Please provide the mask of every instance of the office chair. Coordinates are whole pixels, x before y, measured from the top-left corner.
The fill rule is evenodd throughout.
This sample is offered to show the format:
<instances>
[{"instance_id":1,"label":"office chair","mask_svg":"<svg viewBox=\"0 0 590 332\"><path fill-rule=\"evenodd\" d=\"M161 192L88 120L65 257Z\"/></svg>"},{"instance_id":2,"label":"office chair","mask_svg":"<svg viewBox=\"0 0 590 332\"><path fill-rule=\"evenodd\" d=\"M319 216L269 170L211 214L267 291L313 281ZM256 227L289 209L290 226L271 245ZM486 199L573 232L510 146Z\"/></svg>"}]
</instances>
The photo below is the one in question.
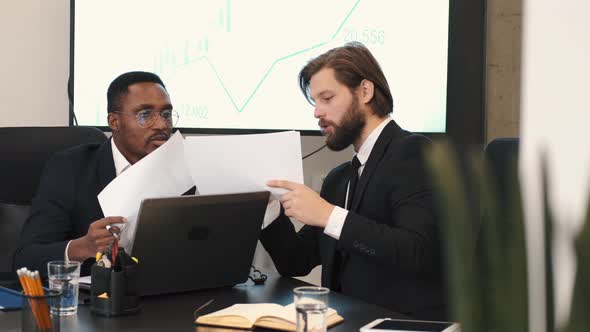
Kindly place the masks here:
<instances>
[{"instance_id":1,"label":"office chair","mask_svg":"<svg viewBox=\"0 0 590 332\"><path fill-rule=\"evenodd\" d=\"M108 139L106 135L98 129L93 127L9 127L0 129L0 284L10 284L17 278L12 269L13 255L18 243L22 227L28 216L32 199L36 192L45 163L54 153L67 148L86 143L101 143Z\"/></svg>"},{"instance_id":2,"label":"office chair","mask_svg":"<svg viewBox=\"0 0 590 332\"><path fill-rule=\"evenodd\" d=\"M510 181L518 180L518 162L519 142L519 138L499 138L490 142L485 148L484 155L487 160L490 167L490 174L497 185L499 204L500 211L504 211L508 208L509 200L512 194L510 191L514 188Z\"/></svg>"}]
</instances>

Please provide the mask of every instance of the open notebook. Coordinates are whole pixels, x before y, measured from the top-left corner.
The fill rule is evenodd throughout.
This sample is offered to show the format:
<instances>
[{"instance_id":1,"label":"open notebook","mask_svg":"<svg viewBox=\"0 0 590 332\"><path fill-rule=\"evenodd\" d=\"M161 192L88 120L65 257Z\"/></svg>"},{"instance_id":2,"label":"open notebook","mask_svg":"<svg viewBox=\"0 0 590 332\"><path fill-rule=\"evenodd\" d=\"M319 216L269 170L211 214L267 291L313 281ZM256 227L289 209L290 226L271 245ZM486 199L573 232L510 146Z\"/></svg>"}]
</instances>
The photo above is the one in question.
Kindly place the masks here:
<instances>
[{"instance_id":1,"label":"open notebook","mask_svg":"<svg viewBox=\"0 0 590 332\"><path fill-rule=\"evenodd\" d=\"M259 303L255 304L236 304L229 307L198 318L194 323L215 326L250 329L257 327L287 331L296 331L296 312L294 303L284 306L278 304L266 303ZM329 308L326 315L327 322L327 326L330 327L344 320L334 309Z\"/></svg>"}]
</instances>

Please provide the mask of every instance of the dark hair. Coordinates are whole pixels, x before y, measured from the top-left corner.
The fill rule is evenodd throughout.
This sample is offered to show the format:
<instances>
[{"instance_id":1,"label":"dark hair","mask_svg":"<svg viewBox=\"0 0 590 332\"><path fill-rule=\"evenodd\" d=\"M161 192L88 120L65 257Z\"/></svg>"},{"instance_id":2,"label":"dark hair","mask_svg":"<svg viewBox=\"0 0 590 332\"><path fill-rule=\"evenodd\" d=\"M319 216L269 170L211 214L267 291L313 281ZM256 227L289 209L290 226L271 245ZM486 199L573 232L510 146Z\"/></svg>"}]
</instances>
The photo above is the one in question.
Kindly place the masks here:
<instances>
[{"instance_id":1,"label":"dark hair","mask_svg":"<svg viewBox=\"0 0 590 332\"><path fill-rule=\"evenodd\" d=\"M353 92L365 78L374 83L374 95L369 104L376 115L384 116L392 112L393 108L393 100L388 83L380 66L377 61L367 48L362 43L356 42L350 42L341 47L334 48L319 56L309 61L305 67L299 72L299 82L300 88L308 101L312 102L309 89L311 77L324 68L329 68L334 69L336 80L345 85Z\"/></svg>"},{"instance_id":2,"label":"dark hair","mask_svg":"<svg viewBox=\"0 0 590 332\"><path fill-rule=\"evenodd\" d=\"M166 90L166 88L160 77L153 73L140 71L134 71L132 72L128 72L121 75L114 79L109 86L107 92L107 109L108 113L119 111L120 107L121 98L128 93L128 87L134 84L148 82L159 84Z\"/></svg>"}]
</instances>

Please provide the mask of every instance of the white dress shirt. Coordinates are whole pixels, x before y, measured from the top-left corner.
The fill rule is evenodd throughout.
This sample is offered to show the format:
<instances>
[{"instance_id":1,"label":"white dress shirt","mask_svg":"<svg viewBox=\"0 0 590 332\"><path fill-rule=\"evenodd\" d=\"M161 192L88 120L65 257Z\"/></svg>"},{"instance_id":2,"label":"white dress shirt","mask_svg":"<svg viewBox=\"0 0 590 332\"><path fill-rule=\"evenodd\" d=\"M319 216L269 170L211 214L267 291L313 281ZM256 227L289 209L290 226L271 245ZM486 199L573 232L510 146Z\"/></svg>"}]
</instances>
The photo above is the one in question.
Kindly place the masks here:
<instances>
[{"instance_id":1,"label":"white dress shirt","mask_svg":"<svg viewBox=\"0 0 590 332\"><path fill-rule=\"evenodd\" d=\"M111 139L111 143L113 159L115 168L116 176L119 176L123 172L128 169L131 165L129 162L118 149L113 139ZM71 242L70 240L66 246L65 253L64 257L66 262L69 261L68 252L69 246Z\"/></svg>"},{"instance_id":2,"label":"white dress shirt","mask_svg":"<svg viewBox=\"0 0 590 332\"><path fill-rule=\"evenodd\" d=\"M114 163L116 174L116 176L118 176L123 172L128 169L131 165L130 163L123 155L119 150L116 145L113 139L111 139L111 144Z\"/></svg>"},{"instance_id":3,"label":"white dress shirt","mask_svg":"<svg viewBox=\"0 0 590 332\"><path fill-rule=\"evenodd\" d=\"M364 167L378 138L386 125L393 119L388 116L379 126L375 128L363 143L356 155L361 165L358 170L359 175L359 179L364 169ZM345 205L345 209L338 206L335 206L329 217L328 222L324 230L325 233L338 241L348 213L348 206ZM349 189L350 183L348 184L345 201L346 205L348 201Z\"/></svg>"}]
</instances>

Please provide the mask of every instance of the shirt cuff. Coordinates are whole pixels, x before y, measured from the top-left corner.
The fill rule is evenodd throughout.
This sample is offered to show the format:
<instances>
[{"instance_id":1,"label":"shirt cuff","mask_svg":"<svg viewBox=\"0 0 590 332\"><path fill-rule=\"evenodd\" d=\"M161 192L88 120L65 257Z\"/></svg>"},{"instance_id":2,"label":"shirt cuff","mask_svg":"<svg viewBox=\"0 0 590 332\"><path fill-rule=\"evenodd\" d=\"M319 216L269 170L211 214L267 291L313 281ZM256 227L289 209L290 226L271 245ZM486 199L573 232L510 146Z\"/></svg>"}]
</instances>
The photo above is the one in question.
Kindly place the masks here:
<instances>
[{"instance_id":1,"label":"shirt cuff","mask_svg":"<svg viewBox=\"0 0 590 332\"><path fill-rule=\"evenodd\" d=\"M280 204L279 200L272 200L267 206L264 217L263 222L262 229L266 228L269 225L276 219L279 217L280 213Z\"/></svg>"},{"instance_id":2,"label":"shirt cuff","mask_svg":"<svg viewBox=\"0 0 590 332\"><path fill-rule=\"evenodd\" d=\"M333 238L339 240L346 217L347 217L348 211L338 206L334 206L333 210L329 217L328 221L324 229L324 233Z\"/></svg>"},{"instance_id":3,"label":"shirt cuff","mask_svg":"<svg viewBox=\"0 0 590 332\"><path fill-rule=\"evenodd\" d=\"M69 246L72 241L70 239L67 244L65 249L64 258L65 261L68 262L70 261L68 256L68 252Z\"/></svg>"}]
</instances>

